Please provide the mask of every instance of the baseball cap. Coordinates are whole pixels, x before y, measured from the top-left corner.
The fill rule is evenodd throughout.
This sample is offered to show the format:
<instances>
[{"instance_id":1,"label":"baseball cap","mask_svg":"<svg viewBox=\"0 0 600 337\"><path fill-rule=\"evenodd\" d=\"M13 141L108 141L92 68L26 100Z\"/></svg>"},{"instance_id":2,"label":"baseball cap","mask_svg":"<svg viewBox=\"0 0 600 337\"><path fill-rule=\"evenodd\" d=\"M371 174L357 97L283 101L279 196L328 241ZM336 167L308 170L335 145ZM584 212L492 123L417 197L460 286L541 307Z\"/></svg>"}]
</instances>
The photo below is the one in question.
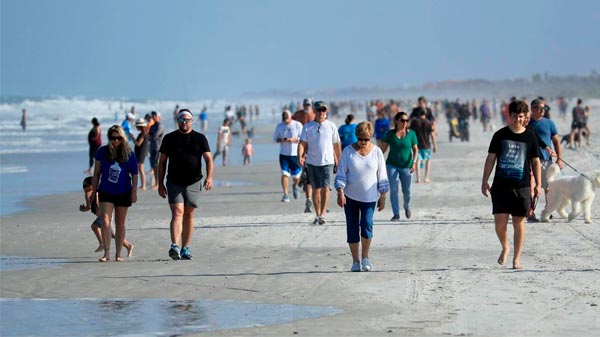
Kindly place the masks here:
<instances>
[{"instance_id":1,"label":"baseball cap","mask_svg":"<svg viewBox=\"0 0 600 337\"><path fill-rule=\"evenodd\" d=\"M153 111L152 110L151 115L161 116L161 115L160 111Z\"/></svg>"},{"instance_id":2,"label":"baseball cap","mask_svg":"<svg viewBox=\"0 0 600 337\"><path fill-rule=\"evenodd\" d=\"M126 115L126 119L135 119L135 115L130 112L129 111Z\"/></svg>"},{"instance_id":3,"label":"baseball cap","mask_svg":"<svg viewBox=\"0 0 600 337\"><path fill-rule=\"evenodd\" d=\"M318 111L320 109L325 108L328 112L328 107L326 103L322 101L316 101L314 105L314 109Z\"/></svg>"},{"instance_id":4,"label":"baseball cap","mask_svg":"<svg viewBox=\"0 0 600 337\"><path fill-rule=\"evenodd\" d=\"M303 101L303 106L313 105L312 104L312 100L309 98L305 98Z\"/></svg>"},{"instance_id":5,"label":"baseball cap","mask_svg":"<svg viewBox=\"0 0 600 337\"><path fill-rule=\"evenodd\" d=\"M286 118L291 116L291 112L287 109L285 109L282 113L282 118Z\"/></svg>"}]
</instances>

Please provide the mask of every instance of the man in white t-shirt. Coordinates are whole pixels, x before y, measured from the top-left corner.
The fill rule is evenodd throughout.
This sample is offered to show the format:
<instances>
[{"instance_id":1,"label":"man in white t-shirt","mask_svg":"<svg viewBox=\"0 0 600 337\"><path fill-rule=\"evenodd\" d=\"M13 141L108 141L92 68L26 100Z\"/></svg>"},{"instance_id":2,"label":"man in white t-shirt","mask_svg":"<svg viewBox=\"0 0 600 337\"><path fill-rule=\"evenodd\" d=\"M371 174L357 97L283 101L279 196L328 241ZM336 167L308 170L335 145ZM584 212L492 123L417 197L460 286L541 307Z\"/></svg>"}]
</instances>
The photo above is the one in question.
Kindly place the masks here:
<instances>
[{"instance_id":1,"label":"man in white t-shirt","mask_svg":"<svg viewBox=\"0 0 600 337\"><path fill-rule=\"evenodd\" d=\"M313 224L323 224L326 222L323 216L327 208L329 199L329 194L333 181L333 174L336 173L337 164L341 155L341 143L336 124L327 119L328 106L322 101L317 101L314 105L314 109L316 113L315 121L307 122L303 127L298 148L298 158L301 165L306 165L307 169L308 177L311 182L313 190L313 202L316 214Z\"/></svg>"},{"instance_id":2,"label":"man in white t-shirt","mask_svg":"<svg viewBox=\"0 0 600 337\"><path fill-rule=\"evenodd\" d=\"M282 121L276 126L273 137L274 141L280 144L279 161L282 173L281 178L281 183L284 195L281 202L291 202L288 193L289 177L291 176L293 180L293 195L294 199L298 199L299 191L298 186L300 178L302 172L302 168L298 162L297 152L298 144L300 141L300 135L303 127L301 123L292 119L290 110L285 110L282 114Z\"/></svg>"}]
</instances>

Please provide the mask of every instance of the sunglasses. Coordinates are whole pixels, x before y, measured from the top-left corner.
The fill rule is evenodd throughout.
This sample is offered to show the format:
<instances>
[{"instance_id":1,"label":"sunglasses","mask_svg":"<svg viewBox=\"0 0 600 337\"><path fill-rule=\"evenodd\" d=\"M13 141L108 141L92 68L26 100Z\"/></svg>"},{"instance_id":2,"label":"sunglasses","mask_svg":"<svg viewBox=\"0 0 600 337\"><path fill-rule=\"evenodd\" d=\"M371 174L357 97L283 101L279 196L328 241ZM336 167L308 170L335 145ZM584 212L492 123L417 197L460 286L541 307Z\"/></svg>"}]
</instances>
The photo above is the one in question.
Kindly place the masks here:
<instances>
[{"instance_id":1,"label":"sunglasses","mask_svg":"<svg viewBox=\"0 0 600 337\"><path fill-rule=\"evenodd\" d=\"M119 141L123 140L123 137L119 136L109 136L109 140L113 141L115 140L119 140Z\"/></svg>"},{"instance_id":2,"label":"sunglasses","mask_svg":"<svg viewBox=\"0 0 600 337\"><path fill-rule=\"evenodd\" d=\"M320 108L316 110L319 112L325 112L328 110L325 108Z\"/></svg>"},{"instance_id":3,"label":"sunglasses","mask_svg":"<svg viewBox=\"0 0 600 337\"><path fill-rule=\"evenodd\" d=\"M193 120L191 119L183 118L179 118L177 121L180 123L189 123Z\"/></svg>"},{"instance_id":4,"label":"sunglasses","mask_svg":"<svg viewBox=\"0 0 600 337\"><path fill-rule=\"evenodd\" d=\"M359 141L369 142L370 140L370 138L358 138L358 142Z\"/></svg>"},{"instance_id":5,"label":"sunglasses","mask_svg":"<svg viewBox=\"0 0 600 337\"><path fill-rule=\"evenodd\" d=\"M400 119L398 120L402 123L406 123L410 120L406 119Z\"/></svg>"}]
</instances>

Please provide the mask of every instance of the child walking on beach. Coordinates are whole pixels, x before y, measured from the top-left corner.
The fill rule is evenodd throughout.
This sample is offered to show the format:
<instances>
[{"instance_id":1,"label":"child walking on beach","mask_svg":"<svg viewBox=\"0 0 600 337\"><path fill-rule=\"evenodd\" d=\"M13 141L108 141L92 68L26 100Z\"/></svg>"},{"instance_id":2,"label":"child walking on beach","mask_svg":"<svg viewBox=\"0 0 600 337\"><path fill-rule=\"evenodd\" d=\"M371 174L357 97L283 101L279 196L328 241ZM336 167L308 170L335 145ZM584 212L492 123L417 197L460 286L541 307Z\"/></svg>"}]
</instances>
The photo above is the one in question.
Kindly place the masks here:
<instances>
[{"instance_id":1,"label":"child walking on beach","mask_svg":"<svg viewBox=\"0 0 600 337\"><path fill-rule=\"evenodd\" d=\"M252 163L253 149L253 146L251 142L251 138L245 138L245 143L242 148L243 162L244 166L253 164Z\"/></svg>"},{"instance_id":2,"label":"child walking on beach","mask_svg":"<svg viewBox=\"0 0 600 337\"><path fill-rule=\"evenodd\" d=\"M88 175L83 181L83 188L85 200L86 203L79 206L79 211L84 212L91 211L95 216L98 208L98 200L91 201L92 191L92 177ZM91 227L92 232L94 233L98 241L99 246L96 248L95 252L101 252L104 248L102 234L102 223L100 218L96 217L94 221L92 222ZM127 257L131 257L133 250L133 245L125 239L123 245L128 251ZM114 238L114 231L111 236Z\"/></svg>"}]
</instances>

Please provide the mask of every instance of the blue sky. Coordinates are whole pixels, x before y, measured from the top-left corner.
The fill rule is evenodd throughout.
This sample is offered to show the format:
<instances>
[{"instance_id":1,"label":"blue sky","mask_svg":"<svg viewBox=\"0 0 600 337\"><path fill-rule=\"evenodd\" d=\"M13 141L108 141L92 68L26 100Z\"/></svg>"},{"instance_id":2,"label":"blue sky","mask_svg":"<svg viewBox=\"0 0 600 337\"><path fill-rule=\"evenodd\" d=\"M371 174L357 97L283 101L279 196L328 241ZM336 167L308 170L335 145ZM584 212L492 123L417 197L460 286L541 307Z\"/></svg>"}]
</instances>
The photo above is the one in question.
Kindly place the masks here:
<instances>
[{"instance_id":1,"label":"blue sky","mask_svg":"<svg viewBox=\"0 0 600 337\"><path fill-rule=\"evenodd\" d=\"M256 0L189 1L127 0L86 1L74 0L0 0L1 30L0 90L3 95L47 95L173 99L234 98L245 92L259 92L272 89L325 89L330 88L414 85L431 81L474 78L499 79L530 76L535 73L566 74L588 74L593 70L600 71L600 1L589 0L565 1L485 1L449 0L393 1L322 0L318 1Z\"/></svg>"}]
</instances>

